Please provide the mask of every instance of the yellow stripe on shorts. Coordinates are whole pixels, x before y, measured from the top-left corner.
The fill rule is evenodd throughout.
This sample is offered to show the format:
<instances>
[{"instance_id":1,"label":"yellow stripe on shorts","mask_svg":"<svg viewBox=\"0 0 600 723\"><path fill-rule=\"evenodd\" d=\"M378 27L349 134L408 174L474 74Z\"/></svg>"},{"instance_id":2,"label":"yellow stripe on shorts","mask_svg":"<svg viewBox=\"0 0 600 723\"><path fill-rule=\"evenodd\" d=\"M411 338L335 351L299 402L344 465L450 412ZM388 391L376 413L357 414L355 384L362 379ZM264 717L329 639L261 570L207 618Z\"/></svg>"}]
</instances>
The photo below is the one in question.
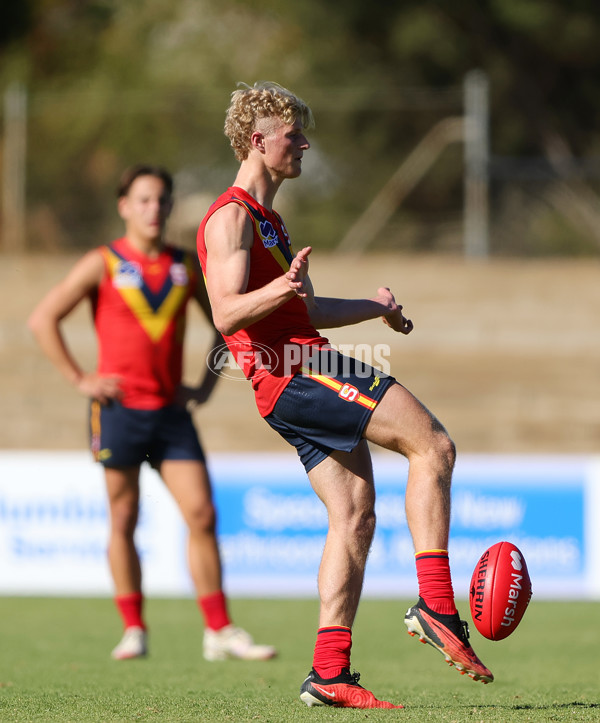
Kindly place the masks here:
<instances>
[{"instance_id":1,"label":"yellow stripe on shorts","mask_svg":"<svg viewBox=\"0 0 600 723\"><path fill-rule=\"evenodd\" d=\"M377 401L362 394L354 386L347 383L340 382L339 380L314 372L306 367L302 366L300 370L303 375L308 376L323 385L337 392L339 397L346 401L358 403L366 408L373 410L377 405ZM354 390L357 392L357 396L346 394L343 392Z\"/></svg>"}]
</instances>

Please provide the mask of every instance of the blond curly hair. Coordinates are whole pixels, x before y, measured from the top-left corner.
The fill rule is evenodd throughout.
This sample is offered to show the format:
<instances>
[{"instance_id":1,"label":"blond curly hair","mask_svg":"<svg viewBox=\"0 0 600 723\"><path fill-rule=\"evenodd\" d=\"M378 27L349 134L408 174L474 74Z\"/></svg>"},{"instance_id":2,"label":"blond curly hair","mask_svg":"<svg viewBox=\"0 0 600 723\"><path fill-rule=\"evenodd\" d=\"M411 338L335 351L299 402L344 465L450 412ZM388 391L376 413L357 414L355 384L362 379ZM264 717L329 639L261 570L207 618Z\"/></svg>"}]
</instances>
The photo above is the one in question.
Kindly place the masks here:
<instances>
[{"instance_id":1,"label":"blond curly hair","mask_svg":"<svg viewBox=\"0 0 600 723\"><path fill-rule=\"evenodd\" d=\"M251 147L250 141L252 133L256 130L257 122L262 119L277 118L286 124L293 124L299 118L304 129L315 126L312 111L304 101L290 91L275 82L262 81L255 83L252 87L242 83L238 84L241 88L232 93L230 106L227 111L224 129L225 134L229 139L237 160L242 162L248 157Z\"/></svg>"}]
</instances>

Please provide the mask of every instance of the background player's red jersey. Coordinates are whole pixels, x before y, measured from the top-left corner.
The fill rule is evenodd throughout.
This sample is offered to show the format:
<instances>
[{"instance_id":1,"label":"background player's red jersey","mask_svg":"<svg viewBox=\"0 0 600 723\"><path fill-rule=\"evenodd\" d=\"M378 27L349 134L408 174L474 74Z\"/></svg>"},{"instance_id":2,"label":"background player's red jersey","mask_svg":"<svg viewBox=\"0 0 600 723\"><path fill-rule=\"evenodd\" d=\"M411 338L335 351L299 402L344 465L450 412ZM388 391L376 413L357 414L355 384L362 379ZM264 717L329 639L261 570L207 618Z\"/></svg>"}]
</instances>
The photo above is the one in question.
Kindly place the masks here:
<instances>
[{"instance_id":1,"label":"background player's red jersey","mask_svg":"<svg viewBox=\"0 0 600 723\"><path fill-rule=\"evenodd\" d=\"M181 383L183 346L187 304L194 293L197 282L196 268L191 254L167 245L163 247L157 257L150 257L133 249L126 238L122 238L100 249L104 258L106 272L94 300L94 318L99 346L98 370L101 374L120 375L124 406L139 409L158 409L172 402L176 388Z\"/></svg>"}]
</instances>

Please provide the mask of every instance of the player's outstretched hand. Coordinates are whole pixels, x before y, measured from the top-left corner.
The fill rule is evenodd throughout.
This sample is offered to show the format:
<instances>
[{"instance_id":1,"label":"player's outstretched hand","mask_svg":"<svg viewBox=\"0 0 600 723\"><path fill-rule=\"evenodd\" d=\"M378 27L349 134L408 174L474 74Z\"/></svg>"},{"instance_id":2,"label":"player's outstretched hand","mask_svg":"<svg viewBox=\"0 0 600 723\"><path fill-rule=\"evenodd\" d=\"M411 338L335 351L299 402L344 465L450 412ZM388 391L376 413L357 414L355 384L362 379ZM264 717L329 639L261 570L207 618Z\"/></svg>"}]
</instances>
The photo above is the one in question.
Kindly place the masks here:
<instances>
[{"instance_id":1,"label":"player's outstretched hand","mask_svg":"<svg viewBox=\"0 0 600 723\"><path fill-rule=\"evenodd\" d=\"M291 263L289 271L285 275L289 285L301 298L305 298L308 294L304 289L304 282L308 275L308 267L309 269L308 257L313 248L309 246L303 248L296 254Z\"/></svg>"},{"instance_id":2,"label":"player's outstretched hand","mask_svg":"<svg viewBox=\"0 0 600 723\"><path fill-rule=\"evenodd\" d=\"M115 375L110 375L104 376L95 372L83 375L76 386L79 392L92 399L95 399L102 404L106 404L112 399L119 399L122 395L122 391L120 385L120 377Z\"/></svg>"},{"instance_id":3,"label":"player's outstretched hand","mask_svg":"<svg viewBox=\"0 0 600 723\"><path fill-rule=\"evenodd\" d=\"M378 300L387 306L390 311L382 316L383 322L392 329L405 335L410 333L413 329L413 324L411 320L406 318L402 312L403 307L396 302L394 297L389 288L385 287L378 288Z\"/></svg>"},{"instance_id":4,"label":"player's outstretched hand","mask_svg":"<svg viewBox=\"0 0 600 723\"><path fill-rule=\"evenodd\" d=\"M409 319L405 318L402 313L402 306L398 306L395 312L389 315L383 317L383 322L392 329L405 335L410 333L413 329L413 322Z\"/></svg>"}]
</instances>

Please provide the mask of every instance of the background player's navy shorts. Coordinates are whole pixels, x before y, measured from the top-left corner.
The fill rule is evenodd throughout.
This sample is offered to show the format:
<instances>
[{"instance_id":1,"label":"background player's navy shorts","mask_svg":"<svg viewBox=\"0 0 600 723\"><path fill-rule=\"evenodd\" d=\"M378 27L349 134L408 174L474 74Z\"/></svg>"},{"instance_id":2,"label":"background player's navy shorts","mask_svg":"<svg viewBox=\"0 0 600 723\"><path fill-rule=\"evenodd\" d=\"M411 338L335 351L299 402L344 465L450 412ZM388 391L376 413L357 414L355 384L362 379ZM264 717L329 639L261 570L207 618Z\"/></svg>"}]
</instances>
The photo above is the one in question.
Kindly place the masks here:
<instances>
[{"instance_id":1,"label":"background player's navy shorts","mask_svg":"<svg viewBox=\"0 0 600 723\"><path fill-rule=\"evenodd\" d=\"M283 438L295 447L307 473L335 450L352 451L359 442L372 412L391 384L395 383L395 378L355 359L343 355L332 349L324 349L313 354L291 380L277 401L273 411L264 418Z\"/></svg>"},{"instance_id":2,"label":"background player's navy shorts","mask_svg":"<svg viewBox=\"0 0 600 723\"><path fill-rule=\"evenodd\" d=\"M90 411L90 430L91 446L94 458L106 467L123 467L136 466L147 460L154 468L165 460L195 460L204 462L205 458L190 414L185 408L175 405L170 405L157 410L144 410L125 408L117 401L113 400L109 405L102 405L96 401L92 401Z\"/></svg>"}]
</instances>

